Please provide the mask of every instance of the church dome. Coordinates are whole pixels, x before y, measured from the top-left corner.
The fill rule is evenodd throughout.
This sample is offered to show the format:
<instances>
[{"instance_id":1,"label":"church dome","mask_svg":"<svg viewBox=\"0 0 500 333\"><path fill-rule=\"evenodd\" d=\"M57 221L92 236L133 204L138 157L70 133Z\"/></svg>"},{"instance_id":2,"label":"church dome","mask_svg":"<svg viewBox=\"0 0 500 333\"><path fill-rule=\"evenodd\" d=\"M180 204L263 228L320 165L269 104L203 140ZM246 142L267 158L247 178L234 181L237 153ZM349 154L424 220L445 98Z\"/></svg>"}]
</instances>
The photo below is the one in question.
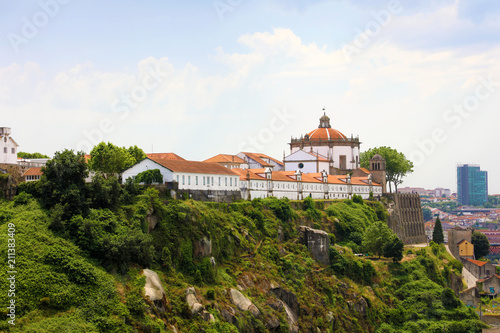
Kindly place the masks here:
<instances>
[{"instance_id":1,"label":"church dome","mask_svg":"<svg viewBox=\"0 0 500 333\"><path fill-rule=\"evenodd\" d=\"M330 118L325 113L320 119L320 123L318 128L308 133L306 137L310 140L347 140L347 138L344 134L337 130L331 128L330 122Z\"/></svg>"},{"instance_id":2,"label":"church dome","mask_svg":"<svg viewBox=\"0 0 500 333\"><path fill-rule=\"evenodd\" d=\"M384 160L384 159L381 155L377 154L375 154L372 158L372 160Z\"/></svg>"},{"instance_id":3,"label":"church dome","mask_svg":"<svg viewBox=\"0 0 500 333\"><path fill-rule=\"evenodd\" d=\"M347 138L344 134L339 131L335 129L325 127L321 127L314 130L307 134L310 140L347 140Z\"/></svg>"}]
</instances>

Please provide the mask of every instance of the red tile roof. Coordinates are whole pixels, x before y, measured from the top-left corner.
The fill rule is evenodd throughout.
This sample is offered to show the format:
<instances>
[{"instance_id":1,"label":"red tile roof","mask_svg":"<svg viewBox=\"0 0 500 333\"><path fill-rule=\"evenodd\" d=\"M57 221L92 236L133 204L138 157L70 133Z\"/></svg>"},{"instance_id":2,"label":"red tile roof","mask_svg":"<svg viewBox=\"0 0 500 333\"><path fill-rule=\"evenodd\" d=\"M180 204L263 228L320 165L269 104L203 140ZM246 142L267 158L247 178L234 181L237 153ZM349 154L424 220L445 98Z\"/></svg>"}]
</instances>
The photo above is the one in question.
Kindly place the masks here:
<instances>
[{"instance_id":1,"label":"red tile roof","mask_svg":"<svg viewBox=\"0 0 500 333\"><path fill-rule=\"evenodd\" d=\"M41 176L43 174L41 170L41 167L31 167L22 175L25 176Z\"/></svg>"},{"instance_id":2,"label":"red tile roof","mask_svg":"<svg viewBox=\"0 0 500 333\"><path fill-rule=\"evenodd\" d=\"M283 166L283 162L282 162L267 155L260 153L256 153L242 152L242 153L258 163L265 167L272 166L274 166L273 165L266 162L262 159L265 158L271 160L278 164L278 165Z\"/></svg>"},{"instance_id":3,"label":"red tile roof","mask_svg":"<svg viewBox=\"0 0 500 333\"><path fill-rule=\"evenodd\" d=\"M219 163L235 163L242 164L246 163L244 160L239 157L235 155L223 154L219 154L217 155L212 157L208 159L204 160L204 162Z\"/></svg>"},{"instance_id":4,"label":"red tile roof","mask_svg":"<svg viewBox=\"0 0 500 333\"><path fill-rule=\"evenodd\" d=\"M196 173L209 174L217 174L234 176L238 174L236 174L230 170L219 164L215 163L200 162L196 161L176 160L169 159L163 158L153 158L149 157L149 159L157 163L174 172Z\"/></svg>"},{"instance_id":5,"label":"red tile roof","mask_svg":"<svg viewBox=\"0 0 500 333\"><path fill-rule=\"evenodd\" d=\"M465 259L468 261L480 267L484 266L487 263L482 261L477 260L469 259Z\"/></svg>"},{"instance_id":6,"label":"red tile roof","mask_svg":"<svg viewBox=\"0 0 500 333\"><path fill-rule=\"evenodd\" d=\"M173 160L186 161L185 159L181 157L174 153L149 153L151 154L146 154L147 157L152 158L160 158L164 159Z\"/></svg>"}]
</instances>

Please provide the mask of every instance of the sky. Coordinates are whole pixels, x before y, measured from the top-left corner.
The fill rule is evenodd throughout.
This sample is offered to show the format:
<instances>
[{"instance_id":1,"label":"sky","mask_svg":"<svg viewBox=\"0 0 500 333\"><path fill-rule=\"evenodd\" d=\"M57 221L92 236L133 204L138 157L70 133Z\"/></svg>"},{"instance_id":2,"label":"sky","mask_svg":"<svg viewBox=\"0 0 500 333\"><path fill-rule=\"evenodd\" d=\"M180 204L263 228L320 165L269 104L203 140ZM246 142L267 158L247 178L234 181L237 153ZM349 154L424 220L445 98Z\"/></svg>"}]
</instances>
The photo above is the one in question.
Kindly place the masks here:
<instances>
[{"instance_id":1,"label":"sky","mask_svg":"<svg viewBox=\"0 0 500 333\"><path fill-rule=\"evenodd\" d=\"M442 187L456 191L456 166L460 163L478 164L489 173L489 193L500 193L500 155L496 153L499 141L500 75L500 2L492 0L383 1L379 0L252 0L154 1L111 0L107 1L50 0L26 1L2 0L0 7L0 127L10 127L21 151L53 154L64 149L89 152L101 140L121 146L137 145L146 152L173 152L189 160L203 160L220 153L235 154L241 151L262 152L279 159L290 153L289 141L317 128L324 109L333 127L348 136L360 137L362 151L383 145L395 148L415 163L414 172L406 177L402 186L431 188Z\"/></svg>"}]
</instances>

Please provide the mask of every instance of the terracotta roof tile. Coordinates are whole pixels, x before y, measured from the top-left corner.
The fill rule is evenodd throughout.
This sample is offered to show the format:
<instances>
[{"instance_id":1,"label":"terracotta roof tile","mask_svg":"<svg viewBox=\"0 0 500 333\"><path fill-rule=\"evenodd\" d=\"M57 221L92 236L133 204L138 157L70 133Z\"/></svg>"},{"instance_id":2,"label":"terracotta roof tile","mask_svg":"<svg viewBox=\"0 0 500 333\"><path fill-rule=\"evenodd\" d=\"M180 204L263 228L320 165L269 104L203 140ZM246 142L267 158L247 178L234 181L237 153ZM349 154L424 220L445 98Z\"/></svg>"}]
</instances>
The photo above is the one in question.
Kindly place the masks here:
<instances>
[{"instance_id":1,"label":"terracotta roof tile","mask_svg":"<svg viewBox=\"0 0 500 333\"><path fill-rule=\"evenodd\" d=\"M185 159L174 153L149 153L151 154L146 154L147 157L152 158L158 159L159 158L171 160L187 161Z\"/></svg>"},{"instance_id":2,"label":"terracotta roof tile","mask_svg":"<svg viewBox=\"0 0 500 333\"><path fill-rule=\"evenodd\" d=\"M174 160L163 158L148 158L151 160L165 167L174 172L196 173L213 174L217 174L228 175L233 176L237 174L228 169L221 165L216 163L211 163L194 161L178 160Z\"/></svg>"},{"instance_id":3,"label":"terracotta roof tile","mask_svg":"<svg viewBox=\"0 0 500 333\"><path fill-rule=\"evenodd\" d=\"M267 155L260 153L256 153L242 152L242 154L243 154L254 160L260 164L265 167L273 166L273 165L266 162L262 159L265 158L271 160L278 164L278 165L283 166L283 162L282 162Z\"/></svg>"},{"instance_id":4,"label":"terracotta roof tile","mask_svg":"<svg viewBox=\"0 0 500 333\"><path fill-rule=\"evenodd\" d=\"M482 261L477 260L469 259L465 259L468 261L480 267L484 266L487 263Z\"/></svg>"},{"instance_id":5,"label":"terracotta roof tile","mask_svg":"<svg viewBox=\"0 0 500 333\"><path fill-rule=\"evenodd\" d=\"M25 176L39 176L43 175L42 170L41 172L41 167L31 167L22 175Z\"/></svg>"},{"instance_id":6,"label":"terracotta roof tile","mask_svg":"<svg viewBox=\"0 0 500 333\"><path fill-rule=\"evenodd\" d=\"M217 155L212 157L208 159L204 160L204 162L219 163L235 163L242 164L246 163L244 160L239 157L235 155L223 154L219 154Z\"/></svg>"}]
</instances>

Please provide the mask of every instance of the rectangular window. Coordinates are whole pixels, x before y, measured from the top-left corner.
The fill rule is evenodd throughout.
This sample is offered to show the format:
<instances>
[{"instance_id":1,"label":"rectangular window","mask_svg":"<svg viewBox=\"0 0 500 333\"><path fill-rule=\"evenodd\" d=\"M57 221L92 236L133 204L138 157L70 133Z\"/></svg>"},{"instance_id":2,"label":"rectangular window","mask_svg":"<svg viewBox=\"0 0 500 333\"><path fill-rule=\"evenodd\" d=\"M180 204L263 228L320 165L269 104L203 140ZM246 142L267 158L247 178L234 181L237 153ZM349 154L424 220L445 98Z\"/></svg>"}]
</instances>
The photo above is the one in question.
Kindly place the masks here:
<instances>
[{"instance_id":1,"label":"rectangular window","mask_svg":"<svg viewBox=\"0 0 500 333\"><path fill-rule=\"evenodd\" d=\"M214 186L214 177L211 177L211 185Z\"/></svg>"},{"instance_id":2,"label":"rectangular window","mask_svg":"<svg viewBox=\"0 0 500 333\"><path fill-rule=\"evenodd\" d=\"M183 175L182 178L182 184L185 185L185 175Z\"/></svg>"},{"instance_id":3,"label":"rectangular window","mask_svg":"<svg viewBox=\"0 0 500 333\"><path fill-rule=\"evenodd\" d=\"M198 177L197 175L195 179L196 185L198 185Z\"/></svg>"},{"instance_id":4,"label":"rectangular window","mask_svg":"<svg viewBox=\"0 0 500 333\"><path fill-rule=\"evenodd\" d=\"M227 186L227 177L225 177L225 186Z\"/></svg>"},{"instance_id":5,"label":"rectangular window","mask_svg":"<svg viewBox=\"0 0 500 333\"><path fill-rule=\"evenodd\" d=\"M203 175L203 185L206 185L205 175L204 177Z\"/></svg>"},{"instance_id":6,"label":"rectangular window","mask_svg":"<svg viewBox=\"0 0 500 333\"><path fill-rule=\"evenodd\" d=\"M230 178L230 186L232 186L232 178Z\"/></svg>"},{"instance_id":7,"label":"rectangular window","mask_svg":"<svg viewBox=\"0 0 500 333\"><path fill-rule=\"evenodd\" d=\"M4 147L4 153L7 153L7 147Z\"/></svg>"},{"instance_id":8,"label":"rectangular window","mask_svg":"<svg viewBox=\"0 0 500 333\"><path fill-rule=\"evenodd\" d=\"M218 177L218 186L222 185L221 184L221 177Z\"/></svg>"},{"instance_id":9,"label":"rectangular window","mask_svg":"<svg viewBox=\"0 0 500 333\"><path fill-rule=\"evenodd\" d=\"M237 179L235 179L235 187L239 186L237 184Z\"/></svg>"},{"instance_id":10,"label":"rectangular window","mask_svg":"<svg viewBox=\"0 0 500 333\"><path fill-rule=\"evenodd\" d=\"M15 148L11 148L11 153L14 154L15 154Z\"/></svg>"},{"instance_id":11,"label":"rectangular window","mask_svg":"<svg viewBox=\"0 0 500 333\"><path fill-rule=\"evenodd\" d=\"M179 175L176 176L177 183L179 183Z\"/></svg>"},{"instance_id":12,"label":"rectangular window","mask_svg":"<svg viewBox=\"0 0 500 333\"><path fill-rule=\"evenodd\" d=\"M188 176L188 184L189 186L191 182L190 181L191 177L190 179L190 176Z\"/></svg>"}]
</instances>

